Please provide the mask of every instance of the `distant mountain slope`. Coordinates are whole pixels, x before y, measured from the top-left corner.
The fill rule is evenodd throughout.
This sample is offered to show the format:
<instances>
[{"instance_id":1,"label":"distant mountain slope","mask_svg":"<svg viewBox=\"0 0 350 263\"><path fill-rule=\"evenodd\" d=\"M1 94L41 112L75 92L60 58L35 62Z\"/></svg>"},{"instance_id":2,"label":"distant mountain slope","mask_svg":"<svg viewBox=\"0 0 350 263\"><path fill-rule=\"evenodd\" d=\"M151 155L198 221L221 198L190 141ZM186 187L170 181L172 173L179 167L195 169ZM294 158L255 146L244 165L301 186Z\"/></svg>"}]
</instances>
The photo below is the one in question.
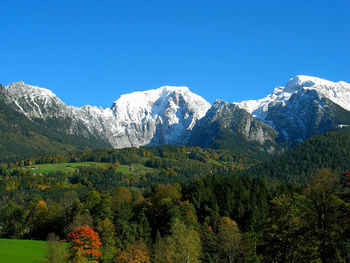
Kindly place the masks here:
<instances>
[{"instance_id":1,"label":"distant mountain slope","mask_svg":"<svg viewBox=\"0 0 350 263\"><path fill-rule=\"evenodd\" d=\"M287 181L301 181L315 173L318 169L325 168L330 168L341 173L346 170L350 170L350 128L339 128L339 129L315 136L298 145L293 151L283 154L271 160L253 167L249 169L246 173L251 175L256 176Z\"/></svg>"}]
</instances>

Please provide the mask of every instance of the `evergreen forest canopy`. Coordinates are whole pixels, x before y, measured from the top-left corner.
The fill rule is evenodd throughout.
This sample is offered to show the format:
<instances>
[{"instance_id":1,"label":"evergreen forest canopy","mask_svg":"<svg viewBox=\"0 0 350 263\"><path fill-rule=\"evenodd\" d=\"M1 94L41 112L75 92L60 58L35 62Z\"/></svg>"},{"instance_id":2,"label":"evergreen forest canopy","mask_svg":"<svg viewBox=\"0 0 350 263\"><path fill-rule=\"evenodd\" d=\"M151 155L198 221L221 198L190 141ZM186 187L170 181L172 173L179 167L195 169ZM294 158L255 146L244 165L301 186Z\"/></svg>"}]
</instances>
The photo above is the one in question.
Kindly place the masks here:
<instances>
[{"instance_id":1,"label":"evergreen forest canopy","mask_svg":"<svg viewBox=\"0 0 350 263\"><path fill-rule=\"evenodd\" d=\"M292 151L265 162L243 154L236 154L226 150L202 149L198 147L170 146L80 151L35 157L2 163L0 167L0 237L7 238L65 240L71 244L66 251L59 251L68 255L60 261L78 262L97 260L101 262L350 262L350 156L350 133L348 129L341 129L311 138ZM77 246L81 240L91 240L87 248ZM52 246L48 253L56 253Z\"/></svg>"}]
</instances>

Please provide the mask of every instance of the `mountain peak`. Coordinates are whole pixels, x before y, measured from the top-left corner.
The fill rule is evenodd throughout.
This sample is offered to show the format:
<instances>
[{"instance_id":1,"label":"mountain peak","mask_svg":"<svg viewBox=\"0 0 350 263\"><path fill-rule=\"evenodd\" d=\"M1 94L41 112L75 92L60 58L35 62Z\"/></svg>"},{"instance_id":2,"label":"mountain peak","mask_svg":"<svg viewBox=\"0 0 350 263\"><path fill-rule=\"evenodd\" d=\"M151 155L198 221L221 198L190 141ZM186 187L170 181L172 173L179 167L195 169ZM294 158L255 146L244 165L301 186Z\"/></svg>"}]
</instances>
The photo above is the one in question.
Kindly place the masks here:
<instances>
[{"instance_id":1,"label":"mountain peak","mask_svg":"<svg viewBox=\"0 0 350 263\"><path fill-rule=\"evenodd\" d=\"M216 99L213 105L214 109L215 108L221 107L225 105L229 105L229 103L225 101L220 99Z\"/></svg>"},{"instance_id":2,"label":"mountain peak","mask_svg":"<svg viewBox=\"0 0 350 263\"><path fill-rule=\"evenodd\" d=\"M127 94L125 94L121 95L119 99L114 102L114 104L118 101L131 100L135 101L136 100L140 102L138 103L144 104L141 102L145 102L150 99L157 99L162 96L166 96L170 93L175 93L173 92L180 93L191 93L188 87L182 86L162 86L162 87L155 89L151 89L143 91L138 91Z\"/></svg>"},{"instance_id":3,"label":"mountain peak","mask_svg":"<svg viewBox=\"0 0 350 263\"><path fill-rule=\"evenodd\" d=\"M163 86L158 89L160 90L170 92L189 92L189 88L185 86L171 86L165 85L167 86Z\"/></svg>"},{"instance_id":4,"label":"mountain peak","mask_svg":"<svg viewBox=\"0 0 350 263\"><path fill-rule=\"evenodd\" d=\"M16 82L15 82L9 85L10 86L26 86L27 84L23 81L18 81Z\"/></svg>"},{"instance_id":5,"label":"mountain peak","mask_svg":"<svg viewBox=\"0 0 350 263\"><path fill-rule=\"evenodd\" d=\"M6 86L5 87L5 88L10 95L14 98L27 97L32 97L43 96L54 97L58 99L56 95L50 90L36 86L29 85L22 81L18 81Z\"/></svg>"},{"instance_id":6,"label":"mountain peak","mask_svg":"<svg viewBox=\"0 0 350 263\"><path fill-rule=\"evenodd\" d=\"M125 144L120 146L130 146L129 141L131 142L131 145L137 145L169 143L174 143L181 139L190 130L191 130L198 119L202 118L211 106L206 100L198 95L191 92L187 87L181 86L164 86L156 89L134 92L129 94L121 95L113 104L111 108L113 113L116 118L116 123L119 139L123 139Z\"/></svg>"},{"instance_id":7,"label":"mountain peak","mask_svg":"<svg viewBox=\"0 0 350 263\"><path fill-rule=\"evenodd\" d=\"M327 80L320 78L311 76L301 75L294 76L296 77L290 79L286 84L284 90L286 92L293 92L301 88L310 88L315 86L322 87L320 86L325 87L334 86L338 84L338 83Z\"/></svg>"},{"instance_id":8,"label":"mountain peak","mask_svg":"<svg viewBox=\"0 0 350 263\"><path fill-rule=\"evenodd\" d=\"M337 104L343 108L350 111L350 106L348 102L350 101L350 84L342 81L338 82L334 82L330 81L320 78L311 76L302 75L298 75L289 80L284 87L280 86L276 87L271 94L268 95L264 98L257 100L253 100L243 101L236 104L240 107L245 109L256 117L260 119L265 119L268 107L270 105L279 103L286 104L293 94L295 94L299 92L304 93L308 90L312 90L316 91L319 96L324 97L328 99Z\"/></svg>"}]
</instances>

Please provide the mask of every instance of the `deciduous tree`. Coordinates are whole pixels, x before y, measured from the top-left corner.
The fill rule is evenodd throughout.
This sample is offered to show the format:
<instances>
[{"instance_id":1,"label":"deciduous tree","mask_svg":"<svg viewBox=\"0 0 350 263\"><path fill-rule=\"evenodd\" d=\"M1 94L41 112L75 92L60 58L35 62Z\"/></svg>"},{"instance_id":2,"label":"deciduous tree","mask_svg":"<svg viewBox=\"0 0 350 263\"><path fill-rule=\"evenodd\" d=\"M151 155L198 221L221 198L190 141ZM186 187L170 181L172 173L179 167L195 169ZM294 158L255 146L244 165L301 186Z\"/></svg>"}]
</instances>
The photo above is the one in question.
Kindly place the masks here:
<instances>
[{"instance_id":1,"label":"deciduous tree","mask_svg":"<svg viewBox=\"0 0 350 263\"><path fill-rule=\"evenodd\" d=\"M100 241L99 235L91 228L87 226L76 228L73 232L69 234L70 244L70 253L71 259L82 256L87 259L96 259L101 256L100 247L102 244Z\"/></svg>"},{"instance_id":2,"label":"deciduous tree","mask_svg":"<svg viewBox=\"0 0 350 263\"><path fill-rule=\"evenodd\" d=\"M240 253L240 249L242 237L237 224L235 221L227 217L222 217L219 224L218 229L218 249L221 255L227 262L232 263L236 261Z\"/></svg>"},{"instance_id":3,"label":"deciduous tree","mask_svg":"<svg viewBox=\"0 0 350 263\"><path fill-rule=\"evenodd\" d=\"M173 262L184 263L196 263L200 262L201 249L201 245L200 238L198 232L193 229L194 228L187 227L180 221L176 219L173 224L171 228L171 235L166 238L167 255Z\"/></svg>"},{"instance_id":4,"label":"deciduous tree","mask_svg":"<svg viewBox=\"0 0 350 263\"><path fill-rule=\"evenodd\" d=\"M116 260L116 262L121 263L150 263L150 260L149 251L144 243L142 239L137 241L132 244L125 250L120 253Z\"/></svg>"}]
</instances>

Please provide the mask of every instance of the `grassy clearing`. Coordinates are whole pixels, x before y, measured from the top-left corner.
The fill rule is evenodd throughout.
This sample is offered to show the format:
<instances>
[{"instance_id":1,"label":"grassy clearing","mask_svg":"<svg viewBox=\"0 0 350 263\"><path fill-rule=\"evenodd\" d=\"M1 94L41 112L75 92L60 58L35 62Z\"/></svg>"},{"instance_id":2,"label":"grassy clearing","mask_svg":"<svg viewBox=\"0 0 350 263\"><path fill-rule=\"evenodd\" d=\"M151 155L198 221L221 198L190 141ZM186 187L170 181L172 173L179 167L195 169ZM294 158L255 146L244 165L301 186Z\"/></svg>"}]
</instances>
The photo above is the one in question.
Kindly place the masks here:
<instances>
[{"instance_id":1,"label":"grassy clearing","mask_svg":"<svg viewBox=\"0 0 350 263\"><path fill-rule=\"evenodd\" d=\"M213 159L209 159L208 163L210 163L216 165L221 166L224 164L218 161Z\"/></svg>"},{"instance_id":2,"label":"grassy clearing","mask_svg":"<svg viewBox=\"0 0 350 263\"><path fill-rule=\"evenodd\" d=\"M104 166L108 165L106 163L90 162L80 162L76 163L67 163L51 164L33 165L29 168L24 169L27 170L31 170L35 173L38 173L47 174L51 172L58 171L65 173L69 173L74 172L77 167L82 166Z\"/></svg>"},{"instance_id":3,"label":"grassy clearing","mask_svg":"<svg viewBox=\"0 0 350 263\"><path fill-rule=\"evenodd\" d=\"M153 170L152 168L146 167L144 165L140 164L132 164L131 167L131 171L129 165L119 165L118 170L118 172L121 172L125 174L144 174Z\"/></svg>"},{"instance_id":4,"label":"grassy clearing","mask_svg":"<svg viewBox=\"0 0 350 263\"><path fill-rule=\"evenodd\" d=\"M25 168L25 170L30 170L34 173L49 174L47 173L58 171L68 174L74 172L78 167L83 166L88 166L86 167L92 166L101 167L110 165L108 164L110 163L88 162L80 162L76 163L67 163L51 164L33 165L28 168ZM121 172L125 174L144 174L148 172L152 171L152 168L146 167L142 164L131 164L131 170L129 165L119 165L118 170L118 172Z\"/></svg>"},{"instance_id":5,"label":"grassy clearing","mask_svg":"<svg viewBox=\"0 0 350 263\"><path fill-rule=\"evenodd\" d=\"M0 239L0 262L23 263L35 263L40 262L43 258L47 250L46 241L21 240L11 239Z\"/></svg>"}]
</instances>

